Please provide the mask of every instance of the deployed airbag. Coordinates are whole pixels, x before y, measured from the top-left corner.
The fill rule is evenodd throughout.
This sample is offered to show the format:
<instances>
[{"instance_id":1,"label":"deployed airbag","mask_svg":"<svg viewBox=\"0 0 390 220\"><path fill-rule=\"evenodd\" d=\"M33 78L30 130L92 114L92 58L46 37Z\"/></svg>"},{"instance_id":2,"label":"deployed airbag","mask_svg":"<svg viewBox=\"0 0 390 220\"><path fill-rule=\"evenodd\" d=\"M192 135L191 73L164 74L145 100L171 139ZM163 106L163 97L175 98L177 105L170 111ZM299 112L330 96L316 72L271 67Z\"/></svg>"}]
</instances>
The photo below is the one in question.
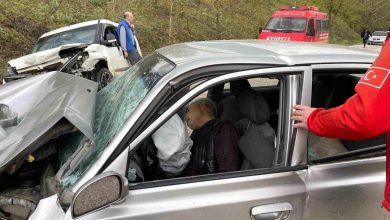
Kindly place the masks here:
<instances>
[{"instance_id":1,"label":"deployed airbag","mask_svg":"<svg viewBox=\"0 0 390 220\"><path fill-rule=\"evenodd\" d=\"M157 156L159 159L161 169L171 174L176 175L180 174L186 166L190 159L191 154L190 150L193 144L193 143L189 136L186 128L183 122L179 116L175 114L162 126L151 136L157 149Z\"/></svg>"}]
</instances>

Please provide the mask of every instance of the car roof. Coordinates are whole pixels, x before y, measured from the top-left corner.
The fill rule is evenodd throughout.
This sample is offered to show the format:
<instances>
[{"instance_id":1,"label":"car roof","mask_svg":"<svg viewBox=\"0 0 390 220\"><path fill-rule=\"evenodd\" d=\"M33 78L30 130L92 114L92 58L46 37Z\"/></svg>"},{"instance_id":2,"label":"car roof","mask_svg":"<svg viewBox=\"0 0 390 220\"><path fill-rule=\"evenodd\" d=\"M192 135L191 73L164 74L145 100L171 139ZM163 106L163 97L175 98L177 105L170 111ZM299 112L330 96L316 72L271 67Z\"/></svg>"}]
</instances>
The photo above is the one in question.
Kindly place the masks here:
<instances>
[{"instance_id":1,"label":"car roof","mask_svg":"<svg viewBox=\"0 0 390 220\"><path fill-rule=\"evenodd\" d=\"M92 21L88 21L71 25L59 28L48 32L42 35L40 38L46 37L51 35L66 31L74 29L91 25L96 24L97 24L99 20L90 20ZM116 26L118 25L118 24L109 20L104 19L100 19L100 23L109 24Z\"/></svg>"},{"instance_id":2,"label":"car roof","mask_svg":"<svg viewBox=\"0 0 390 220\"><path fill-rule=\"evenodd\" d=\"M250 40L222 40L220 41L205 41L182 43L169 46L158 49L157 52L173 62L177 65L182 65L190 63L198 62L200 66L214 65L219 64L232 64L236 63L245 64L256 64L279 65L288 66L309 64L350 63L372 63L378 55L376 52L363 50L345 46L338 46L329 44L317 43L292 42L276 41Z\"/></svg>"}]
</instances>

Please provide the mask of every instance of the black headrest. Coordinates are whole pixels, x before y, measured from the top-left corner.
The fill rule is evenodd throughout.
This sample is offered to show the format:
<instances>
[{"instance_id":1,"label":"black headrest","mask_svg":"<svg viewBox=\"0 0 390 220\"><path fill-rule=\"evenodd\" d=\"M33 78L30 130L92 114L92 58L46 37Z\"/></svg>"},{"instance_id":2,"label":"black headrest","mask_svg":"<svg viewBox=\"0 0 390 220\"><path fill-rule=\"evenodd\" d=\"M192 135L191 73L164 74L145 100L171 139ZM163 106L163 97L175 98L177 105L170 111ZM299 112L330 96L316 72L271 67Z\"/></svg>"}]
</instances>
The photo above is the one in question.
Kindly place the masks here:
<instances>
[{"instance_id":1,"label":"black headrest","mask_svg":"<svg viewBox=\"0 0 390 220\"><path fill-rule=\"evenodd\" d=\"M211 99L217 104L222 100L223 96L224 84L220 84L220 85L215 86L209 89L208 92L207 97Z\"/></svg>"},{"instance_id":2,"label":"black headrest","mask_svg":"<svg viewBox=\"0 0 390 220\"><path fill-rule=\"evenodd\" d=\"M266 122L270 119L270 112L268 104L264 97L260 94L258 94L253 91L248 90L240 93L237 99L239 111L243 115L248 119L253 122L259 124Z\"/></svg>"},{"instance_id":3,"label":"black headrest","mask_svg":"<svg viewBox=\"0 0 390 220\"><path fill-rule=\"evenodd\" d=\"M234 123L238 121L241 117L241 115L239 111L237 111L237 100L235 96L229 96L223 100L221 104L222 106L222 112L220 116L220 118L224 121L230 121L228 122Z\"/></svg>"},{"instance_id":4,"label":"black headrest","mask_svg":"<svg viewBox=\"0 0 390 220\"><path fill-rule=\"evenodd\" d=\"M236 96L237 97L242 91L251 90L251 87L249 83L246 79L240 79L242 80L238 80L232 81L230 83L230 88L232 95Z\"/></svg>"},{"instance_id":5,"label":"black headrest","mask_svg":"<svg viewBox=\"0 0 390 220\"><path fill-rule=\"evenodd\" d=\"M221 85L217 85L213 87L208 90L208 95L217 96L222 96L224 87L224 84L219 84Z\"/></svg>"}]
</instances>

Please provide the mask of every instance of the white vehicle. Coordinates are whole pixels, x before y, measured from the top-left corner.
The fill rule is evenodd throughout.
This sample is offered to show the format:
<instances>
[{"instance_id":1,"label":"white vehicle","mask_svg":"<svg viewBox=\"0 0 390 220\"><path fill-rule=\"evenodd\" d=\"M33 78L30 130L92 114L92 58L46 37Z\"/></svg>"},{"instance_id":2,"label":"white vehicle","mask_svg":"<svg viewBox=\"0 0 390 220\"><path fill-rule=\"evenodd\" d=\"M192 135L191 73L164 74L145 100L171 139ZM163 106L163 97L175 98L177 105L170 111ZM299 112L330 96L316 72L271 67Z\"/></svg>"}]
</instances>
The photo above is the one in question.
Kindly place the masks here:
<instances>
[{"instance_id":1,"label":"white vehicle","mask_svg":"<svg viewBox=\"0 0 390 220\"><path fill-rule=\"evenodd\" d=\"M375 31L369 39L368 44L383 44L385 41L387 37L388 33L385 31Z\"/></svg>"},{"instance_id":2,"label":"white vehicle","mask_svg":"<svg viewBox=\"0 0 390 220\"><path fill-rule=\"evenodd\" d=\"M118 44L115 31L118 24L108 20L101 19L75 24L57 29L44 34L39 38L31 54L15 59L9 61L5 71L6 75L3 81L4 83L29 76L51 71L60 71L90 79L99 83L99 89L108 84L111 80L129 68L130 64L124 56L122 51ZM136 41L138 50L141 54L137 39Z\"/></svg>"}]
</instances>

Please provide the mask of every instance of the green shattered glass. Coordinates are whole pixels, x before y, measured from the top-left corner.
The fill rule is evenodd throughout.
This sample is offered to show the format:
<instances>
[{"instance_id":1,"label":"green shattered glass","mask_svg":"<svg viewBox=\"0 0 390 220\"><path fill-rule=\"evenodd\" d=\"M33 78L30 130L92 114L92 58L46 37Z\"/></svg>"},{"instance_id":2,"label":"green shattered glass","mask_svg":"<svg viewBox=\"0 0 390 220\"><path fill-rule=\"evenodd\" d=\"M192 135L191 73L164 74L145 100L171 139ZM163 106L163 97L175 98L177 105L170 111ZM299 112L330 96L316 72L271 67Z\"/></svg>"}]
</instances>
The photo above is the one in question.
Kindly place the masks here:
<instances>
[{"instance_id":1,"label":"green shattered glass","mask_svg":"<svg viewBox=\"0 0 390 220\"><path fill-rule=\"evenodd\" d=\"M63 189L73 185L92 164L96 161L118 132L122 127L131 114L145 97L152 88L164 75L172 70L174 66L158 55L153 54L132 67L127 71L97 93L95 109L94 130L94 144L83 157L77 166L71 170L68 170L61 179L61 185Z\"/></svg>"}]
</instances>

